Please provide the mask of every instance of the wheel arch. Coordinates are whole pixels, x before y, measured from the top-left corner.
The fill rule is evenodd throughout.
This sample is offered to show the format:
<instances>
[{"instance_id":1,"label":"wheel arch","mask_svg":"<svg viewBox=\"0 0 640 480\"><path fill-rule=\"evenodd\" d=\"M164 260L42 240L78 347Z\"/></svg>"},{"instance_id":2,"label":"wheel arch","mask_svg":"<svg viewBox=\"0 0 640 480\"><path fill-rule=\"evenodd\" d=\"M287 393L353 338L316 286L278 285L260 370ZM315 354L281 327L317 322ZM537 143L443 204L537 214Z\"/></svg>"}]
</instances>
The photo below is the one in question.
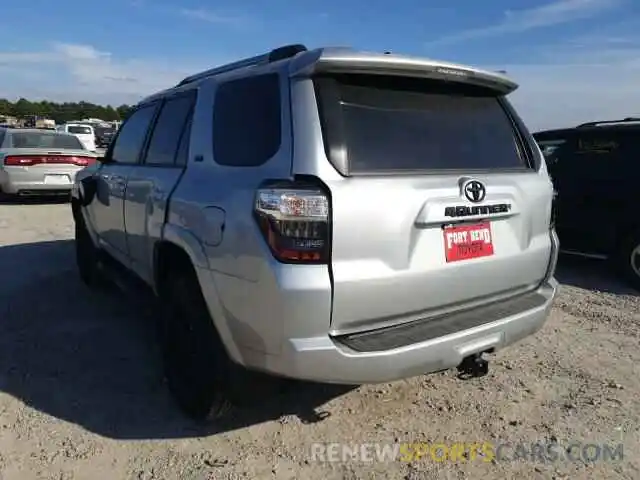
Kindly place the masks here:
<instances>
[{"instance_id":1,"label":"wheel arch","mask_svg":"<svg viewBox=\"0 0 640 480\"><path fill-rule=\"evenodd\" d=\"M162 296L164 292L166 275L174 268L182 269L184 268L194 275L210 314L213 323L229 356L235 363L243 364L243 358L223 311L216 289L212 284L203 285L204 282L213 282L213 277L204 278L203 275L209 272L208 262L198 241L190 233L183 230L184 237L170 235L157 242L154 248L154 269L153 273L155 290L157 295ZM195 246L191 246L185 238L197 242Z\"/></svg>"},{"instance_id":2,"label":"wheel arch","mask_svg":"<svg viewBox=\"0 0 640 480\"><path fill-rule=\"evenodd\" d=\"M635 221L633 222L629 222L619 225L615 233L613 249L614 249L613 255L616 256L621 247L623 247L629 240L632 236L636 235L640 235L640 222Z\"/></svg>"}]
</instances>

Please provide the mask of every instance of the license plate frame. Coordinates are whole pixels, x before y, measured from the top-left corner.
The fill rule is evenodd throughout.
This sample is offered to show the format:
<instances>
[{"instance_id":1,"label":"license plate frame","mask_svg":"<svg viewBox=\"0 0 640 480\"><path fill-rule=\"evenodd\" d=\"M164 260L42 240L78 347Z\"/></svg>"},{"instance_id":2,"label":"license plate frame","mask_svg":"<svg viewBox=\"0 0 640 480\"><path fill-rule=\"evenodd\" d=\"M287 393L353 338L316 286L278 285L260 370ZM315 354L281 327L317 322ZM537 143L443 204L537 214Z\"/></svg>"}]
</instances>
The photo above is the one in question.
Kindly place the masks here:
<instances>
[{"instance_id":1,"label":"license plate frame","mask_svg":"<svg viewBox=\"0 0 640 480\"><path fill-rule=\"evenodd\" d=\"M70 176L65 174L47 174L44 178L44 183L48 185L70 185L71 181Z\"/></svg>"},{"instance_id":2,"label":"license plate frame","mask_svg":"<svg viewBox=\"0 0 640 480\"><path fill-rule=\"evenodd\" d=\"M487 221L482 221L466 224L447 225L443 227L443 244L446 263L451 263L489 257L494 255L493 232L491 222Z\"/></svg>"}]
</instances>

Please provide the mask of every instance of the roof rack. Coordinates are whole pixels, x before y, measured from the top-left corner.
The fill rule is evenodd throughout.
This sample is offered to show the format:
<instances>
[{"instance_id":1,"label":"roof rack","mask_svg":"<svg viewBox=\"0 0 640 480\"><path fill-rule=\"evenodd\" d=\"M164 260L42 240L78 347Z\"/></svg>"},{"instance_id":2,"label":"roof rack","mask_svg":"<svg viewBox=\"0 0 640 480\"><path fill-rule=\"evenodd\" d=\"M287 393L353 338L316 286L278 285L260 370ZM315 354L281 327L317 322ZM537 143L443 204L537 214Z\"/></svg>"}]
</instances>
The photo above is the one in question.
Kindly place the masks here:
<instances>
[{"instance_id":1,"label":"roof rack","mask_svg":"<svg viewBox=\"0 0 640 480\"><path fill-rule=\"evenodd\" d=\"M618 120L613 120L597 121L584 123L577 126L577 128L589 127L601 125L606 124L627 123L636 122L640 122L640 117L628 117Z\"/></svg>"},{"instance_id":2,"label":"roof rack","mask_svg":"<svg viewBox=\"0 0 640 480\"><path fill-rule=\"evenodd\" d=\"M301 52L309 50L303 44L292 44L276 48L267 53L248 58L213 68L187 77L175 86L182 86L204 78L236 70L242 68L271 63L288 58L292 57Z\"/></svg>"}]
</instances>

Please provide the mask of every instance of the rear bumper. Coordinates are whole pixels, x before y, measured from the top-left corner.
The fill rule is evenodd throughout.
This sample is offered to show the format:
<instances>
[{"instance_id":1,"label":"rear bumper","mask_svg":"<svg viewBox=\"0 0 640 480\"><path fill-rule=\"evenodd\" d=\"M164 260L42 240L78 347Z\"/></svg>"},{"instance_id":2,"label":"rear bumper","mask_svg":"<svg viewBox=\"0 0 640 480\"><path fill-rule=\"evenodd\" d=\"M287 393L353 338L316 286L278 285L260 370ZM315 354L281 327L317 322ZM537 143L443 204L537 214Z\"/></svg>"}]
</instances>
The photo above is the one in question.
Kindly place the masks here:
<instances>
[{"instance_id":1,"label":"rear bumper","mask_svg":"<svg viewBox=\"0 0 640 480\"><path fill-rule=\"evenodd\" d=\"M559 247L558 236L552 230L552 250L545 278L534 291L478 308L452 314L439 319L425 321L420 324L401 327L402 332L387 330L367 333L358 338L332 337L326 334L300 338L284 338L279 355L266 355L240 348L240 356L245 366L262 370L281 376L324 383L359 384L388 382L457 367L468 356L488 351L495 351L513 344L535 333L544 325L550 314L557 291L558 284L554 277Z\"/></svg>"},{"instance_id":2,"label":"rear bumper","mask_svg":"<svg viewBox=\"0 0 640 480\"><path fill-rule=\"evenodd\" d=\"M44 179L44 175L36 175L29 173L17 172L12 172L8 167L0 171L0 190L6 194L35 193L45 193L56 192L65 193L71 191L75 177L76 172L59 172L69 176L70 180L69 184L55 184L45 183Z\"/></svg>"},{"instance_id":3,"label":"rear bumper","mask_svg":"<svg viewBox=\"0 0 640 480\"><path fill-rule=\"evenodd\" d=\"M281 356L262 358L262 368L272 373L288 377L327 383L358 384L387 382L457 367L465 357L476 353L501 349L537 332L547 320L557 291L557 281L550 279L534 293L544 297L544 303L534 308L514 314L493 322L422 342L390 350L366 352L358 352L328 336L287 339Z\"/></svg>"}]
</instances>

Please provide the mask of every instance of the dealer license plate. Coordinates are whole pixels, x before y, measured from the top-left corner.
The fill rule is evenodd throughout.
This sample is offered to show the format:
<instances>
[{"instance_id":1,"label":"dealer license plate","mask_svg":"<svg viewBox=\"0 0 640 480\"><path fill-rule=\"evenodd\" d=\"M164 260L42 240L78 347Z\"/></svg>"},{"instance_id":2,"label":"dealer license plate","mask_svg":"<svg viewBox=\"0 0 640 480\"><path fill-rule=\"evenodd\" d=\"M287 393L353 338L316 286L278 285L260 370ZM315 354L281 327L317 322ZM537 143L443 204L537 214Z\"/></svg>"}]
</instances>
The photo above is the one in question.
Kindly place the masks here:
<instances>
[{"instance_id":1,"label":"dealer license plate","mask_svg":"<svg viewBox=\"0 0 640 480\"><path fill-rule=\"evenodd\" d=\"M452 262L477 258L490 256L494 254L491 226L489 222L484 222L476 224L451 226L443 229L445 256L447 262Z\"/></svg>"}]
</instances>

